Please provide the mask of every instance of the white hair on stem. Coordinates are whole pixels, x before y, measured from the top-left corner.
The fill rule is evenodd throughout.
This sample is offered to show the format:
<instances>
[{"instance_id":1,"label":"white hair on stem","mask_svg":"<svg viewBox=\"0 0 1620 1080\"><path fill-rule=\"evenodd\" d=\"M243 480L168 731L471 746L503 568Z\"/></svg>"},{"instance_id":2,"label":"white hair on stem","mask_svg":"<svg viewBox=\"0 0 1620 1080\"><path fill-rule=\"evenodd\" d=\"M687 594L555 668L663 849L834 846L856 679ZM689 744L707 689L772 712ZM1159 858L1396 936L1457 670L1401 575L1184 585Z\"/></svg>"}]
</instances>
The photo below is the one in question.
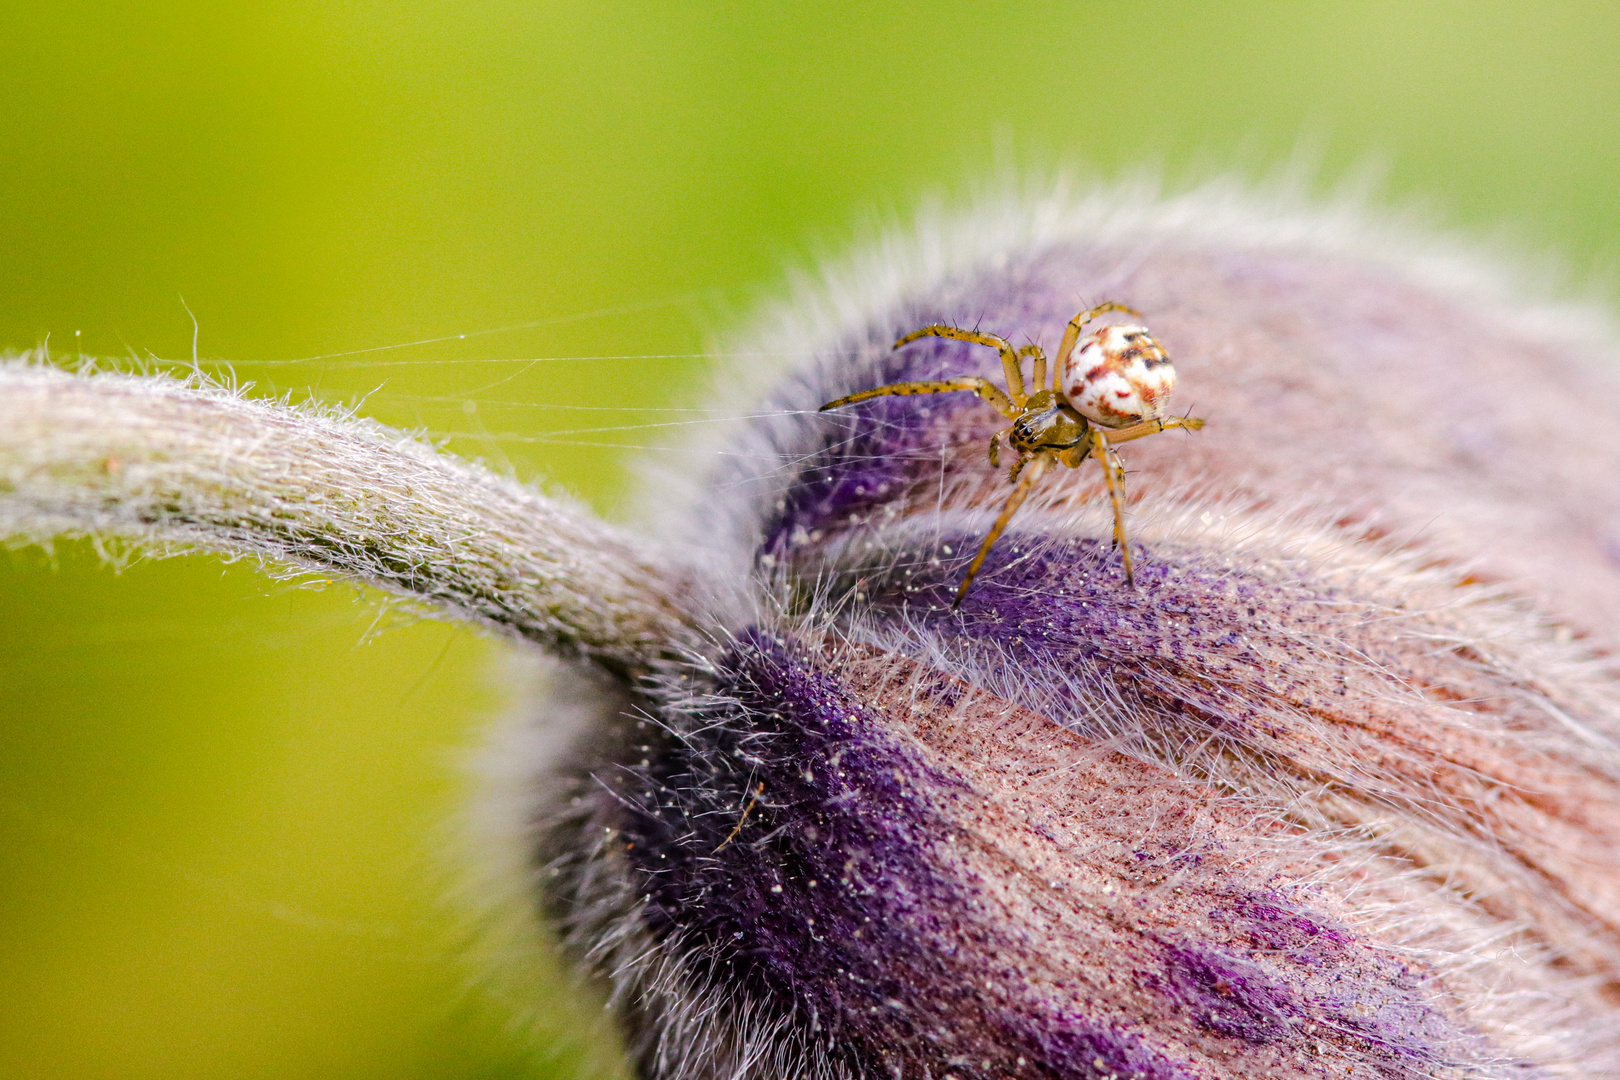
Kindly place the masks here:
<instances>
[{"instance_id":1,"label":"white hair on stem","mask_svg":"<svg viewBox=\"0 0 1620 1080\"><path fill-rule=\"evenodd\" d=\"M147 551L196 550L255 557L291 571L336 575L421 602L429 608L546 646L628 669L643 669L692 640L695 617L681 572L650 543L605 525L579 507L530 489L409 437L339 411L253 400L199 378L97 372L76 375L18 357L0 361L0 539L42 543L60 535L132 542Z\"/></svg>"}]
</instances>

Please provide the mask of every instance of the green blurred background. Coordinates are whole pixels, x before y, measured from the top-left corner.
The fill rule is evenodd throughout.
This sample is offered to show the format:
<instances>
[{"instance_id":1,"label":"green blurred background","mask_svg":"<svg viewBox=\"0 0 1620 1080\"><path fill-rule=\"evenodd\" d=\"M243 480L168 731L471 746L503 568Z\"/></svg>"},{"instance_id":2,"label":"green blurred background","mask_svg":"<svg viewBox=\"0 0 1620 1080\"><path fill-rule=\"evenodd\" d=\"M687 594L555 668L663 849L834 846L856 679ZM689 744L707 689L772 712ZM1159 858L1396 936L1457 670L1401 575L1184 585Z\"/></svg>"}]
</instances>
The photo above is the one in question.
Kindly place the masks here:
<instances>
[{"instance_id":1,"label":"green blurred background","mask_svg":"<svg viewBox=\"0 0 1620 1080\"><path fill-rule=\"evenodd\" d=\"M635 3L32 4L11 0L0 13L0 347L189 358L195 312L204 361L227 361L264 391L355 402L374 417L447 435L453 448L616 509L631 446L663 446L700 413L675 411L710 366L704 343L793 264L840 245L855 223L1015 166L1077 163L1105 175L1149 159L1179 177L1222 166L1263 171L1308 137L1322 145L1324 185L1370 154L1388 161L1388 198L1427 201L1443 222L1480 233L1503 229L1564 255L1576 281L1604 274L1620 236L1620 16L1606 3L713 4ZM600 1075L613 1069L591 1006L542 963L532 980L549 1013L534 1044L467 974L440 857L469 746L506 704L495 645L439 623L378 617L377 599L344 587L299 590L205 557L106 570L86 544L0 554L0 1077L488 1077Z\"/></svg>"}]
</instances>

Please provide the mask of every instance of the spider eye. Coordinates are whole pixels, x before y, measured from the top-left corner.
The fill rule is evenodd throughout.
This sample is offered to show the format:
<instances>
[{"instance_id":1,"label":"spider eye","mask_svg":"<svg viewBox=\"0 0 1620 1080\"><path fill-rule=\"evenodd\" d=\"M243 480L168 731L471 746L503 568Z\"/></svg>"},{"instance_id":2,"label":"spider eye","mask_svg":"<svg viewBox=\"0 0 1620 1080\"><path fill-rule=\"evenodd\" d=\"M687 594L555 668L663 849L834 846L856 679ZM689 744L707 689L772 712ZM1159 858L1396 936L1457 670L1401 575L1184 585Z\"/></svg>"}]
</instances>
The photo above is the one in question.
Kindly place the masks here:
<instances>
[{"instance_id":1,"label":"spider eye","mask_svg":"<svg viewBox=\"0 0 1620 1080\"><path fill-rule=\"evenodd\" d=\"M1124 325L1106 327L1086 336L1068 360L1062 375L1062 390L1072 406L1088 420L1103 427L1119 427L1160 416L1176 383L1175 369L1164 350L1145 327Z\"/></svg>"}]
</instances>

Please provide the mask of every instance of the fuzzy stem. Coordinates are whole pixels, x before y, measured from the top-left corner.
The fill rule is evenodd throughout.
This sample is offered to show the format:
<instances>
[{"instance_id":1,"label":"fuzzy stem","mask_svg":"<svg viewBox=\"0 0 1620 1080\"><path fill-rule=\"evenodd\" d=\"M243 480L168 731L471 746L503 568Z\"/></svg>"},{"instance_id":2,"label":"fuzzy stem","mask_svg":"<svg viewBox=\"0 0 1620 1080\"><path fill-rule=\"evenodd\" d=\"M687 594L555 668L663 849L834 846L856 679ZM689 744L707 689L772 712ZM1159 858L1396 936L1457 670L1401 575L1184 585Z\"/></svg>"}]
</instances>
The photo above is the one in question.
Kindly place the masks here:
<instances>
[{"instance_id":1,"label":"fuzzy stem","mask_svg":"<svg viewBox=\"0 0 1620 1080\"><path fill-rule=\"evenodd\" d=\"M598 522L583 508L562 503L377 424L336 413L246 398L217 386L117 373L75 374L14 359L0 364L0 538L44 543L56 536L89 536L258 557L301 570L330 573L423 601L432 607L527 639L564 655L583 655L617 672L642 670L694 640L691 583L641 541Z\"/></svg>"}]
</instances>

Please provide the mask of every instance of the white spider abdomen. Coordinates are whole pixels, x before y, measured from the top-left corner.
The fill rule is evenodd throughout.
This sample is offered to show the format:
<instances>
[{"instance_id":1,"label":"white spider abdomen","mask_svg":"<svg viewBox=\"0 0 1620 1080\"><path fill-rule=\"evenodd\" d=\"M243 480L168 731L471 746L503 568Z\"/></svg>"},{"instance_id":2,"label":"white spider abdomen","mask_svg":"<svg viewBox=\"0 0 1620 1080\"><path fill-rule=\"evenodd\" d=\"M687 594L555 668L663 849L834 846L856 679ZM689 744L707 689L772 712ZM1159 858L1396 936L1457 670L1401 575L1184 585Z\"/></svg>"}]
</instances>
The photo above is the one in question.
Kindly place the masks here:
<instances>
[{"instance_id":1,"label":"white spider abdomen","mask_svg":"<svg viewBox=\"0 0 1620 1080\"><path fill-rule=\"evenodd\" d=\"M1062 374L1062 390L1072 406L1090 422L1106 428L1116 428L1160 416L1176 383L1175 369L1163 348L1144 326L1118 325L1103 328L1085 337L1068 360Z\"/></svg>"}]
</instances>

